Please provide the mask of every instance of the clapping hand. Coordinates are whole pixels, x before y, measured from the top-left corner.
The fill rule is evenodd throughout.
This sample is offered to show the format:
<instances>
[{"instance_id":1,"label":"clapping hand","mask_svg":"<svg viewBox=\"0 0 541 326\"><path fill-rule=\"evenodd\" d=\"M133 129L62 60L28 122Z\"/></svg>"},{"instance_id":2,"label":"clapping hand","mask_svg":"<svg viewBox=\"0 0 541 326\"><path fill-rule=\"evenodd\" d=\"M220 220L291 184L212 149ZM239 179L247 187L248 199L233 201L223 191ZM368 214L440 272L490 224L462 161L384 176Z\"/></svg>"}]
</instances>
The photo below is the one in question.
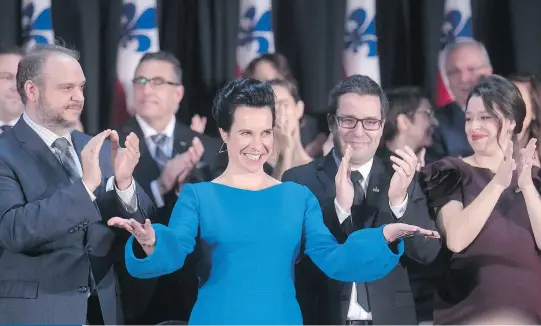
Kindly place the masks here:
<instances>
[{"instance_id":1,"label":"clapping hand","mask_svg":"<svg viewBox=\"0 0 541 326\"><path fill-rule=\"evenodd\" d=\"M518 181L518 188L523 189L529 186L533 186L533 181L531 173L532 166L535 162L536 150L536 143L537 139L533 138L530 140L525 148L520 149L520 157L519 161L517 165Z\"/></svg>"},{"instance_id":2,"label":"clapping hand","mask_svg":"<svg viewBox=\"0 0 541 326\"><path fill-rule=\"evenodd\" d=\"M203 134L205 130L207 121L207 119L206 117L202 117L196 114L192 117L190 129L198 133Z\"/></svg>"},{"instance_id":3,"label":"clapping hand","mask_svg":"<svg viewBox=\"0 0 541 326\"><path fill-rule=\"evenodd\" d=\"M416 170L419 171L425 166L426 147L423 147L417 154L418 162Z\"/></svg>"},{"instance_id":4,"label":"clapping hand","mask_svg":"<svg viewBox=\"0 0 541 326\"><path fill-rule=\"evenodd\" d=\"M151 224L149 219L146 219L144 224L140 223L134 219L126 219L119 217L113 217L107 221L108 226L113 227L121 228L131 233L138 242L142 247L146 254L149 255L153 252L155 245L156 241L155 232Z\"/></svg>"},{"instance_id":5,"label":"clapping hand","mask_svg":"<svg viewBox=\"0 0 541 326\"><path fill-rule=\"evenodd\" d=\"M394 152L399 156L391 156L390 159L394 163L392 166L395 171L391 179L389 187L388 194L391 205L398 205L404 201L406 197L408 188L418 167L418 159L411 147L405 146L403 151L399 149Z\"/></svg>"},{"instance_id":6,"label":"clapping hand","mask_svg":"<svg viewBox=\"0 0 541 326\"><path fill-rule=\"evenodd\" d=\"M102 174L101 169L99 163L99 155L104 142L107 137L111 134L111 130L107 129L95 136L86 144L81 153L81 163L83 172L82 179L83 182L89 190L93 192L102 182Z\"/></svg>"},{"instance_id":7,"label":"clapping hand","mask_svg":"<svg viewBox=\"0 0 541 326\"><path fill-rule=\"evenodd\" d=\"M407 224L399 223L392 223L387 225L383 229L383 234L387 242L390 243L402 238L414 236L423 236L429 238L440 238L438 231L427 230L417 226Z\"/></svg>"},{"instance_id":8,"label":"clapping hand","mask_svg":"<svg viewBox=\"0 0 541 326\"><path fill-rule=\"evenodd\" d=\"M352 150L350 145L347 145L342 159L335 178L336 195L336 199L338 204L341 208L347 212L350 211L353 204L354 196L354 188L353 184L351 180L351 176L350 159L352 154L351 152Z\"/></svg>"},{"instance_id":9,"label":"clapping hand","mask_svg":"<svg viewBox=\"0 0 541 326\"><path fill-rule=\"evenodd\" d=\"M505 189L509 187L512 179L513 173L516 167L515 161L513 157L513 142L509 141L505 150L503 158L493 179L497 184Z\"/></svg>"},{"instance_id":10,"label":"clapping hand","mask_svg":"<svg viewBox=\"0 0 541 326\"><path fill-rule=\"evenodd\" d=\"M119 136L117 132L113 130L110 134L112 153L111 152L112 163L114 170L115 179L117 186L120 190L124 190L130 186L132 181L132 176L134 169L138 163L140 158L139 145L139 140L135 133L130 133L126 138L124 148L120 146Z\"/></svg>"}]
</instances>

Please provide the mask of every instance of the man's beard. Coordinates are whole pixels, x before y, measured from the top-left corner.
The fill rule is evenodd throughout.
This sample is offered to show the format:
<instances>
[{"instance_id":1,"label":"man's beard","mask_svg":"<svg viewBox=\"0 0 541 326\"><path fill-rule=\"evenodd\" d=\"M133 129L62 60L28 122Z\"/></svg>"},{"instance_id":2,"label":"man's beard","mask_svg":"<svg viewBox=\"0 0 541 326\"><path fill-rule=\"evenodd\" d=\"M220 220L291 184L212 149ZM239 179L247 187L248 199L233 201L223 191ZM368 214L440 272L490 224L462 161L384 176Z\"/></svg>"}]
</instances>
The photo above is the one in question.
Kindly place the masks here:
<instances>
[{"instance_id":1,"label":"man's beard","mask_svg":"<svg viewBox=\"0 0 541 326\"><path fill-rule=\"evenodd\" d=\"M68 121L62 117L61 113L58 113L49 106L44 98L40 97L37 104L37 114L42 124L51 130L70 130L74 128L77 122L72 122Z\"/></svg>"}]
</instances>

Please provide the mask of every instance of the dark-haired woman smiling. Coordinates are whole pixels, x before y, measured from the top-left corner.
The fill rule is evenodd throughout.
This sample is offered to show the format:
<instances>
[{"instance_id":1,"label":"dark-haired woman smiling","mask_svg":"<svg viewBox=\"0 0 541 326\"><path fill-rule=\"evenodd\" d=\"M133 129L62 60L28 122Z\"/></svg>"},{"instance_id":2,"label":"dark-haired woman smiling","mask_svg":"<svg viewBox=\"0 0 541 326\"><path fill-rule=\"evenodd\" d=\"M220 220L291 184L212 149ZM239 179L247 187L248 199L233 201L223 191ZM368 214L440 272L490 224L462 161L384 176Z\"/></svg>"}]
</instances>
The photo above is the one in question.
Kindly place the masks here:
<instances>
[{"instance_id":1,"label":"dark-haired woman smiling","mask_svg":"<svg viewBox=\"0 0 541 326\"><path fill-rule=\"evenodd\" d=\"M280 183L266 174L262 167L272 151L275 116L275 96L270 85L250 79L239 79L228 83L218 94L215 100L214 113L223 140L229 154L229 163L224 173L212 182L185 185L171 216L169 226L144 224L118 218L110 220L109 224L123 228L132 233L125 250L127 270L135 277L150 278L170 273L182 267L185 256L193 250L198 231L202 243L203 259L209 269L200 275L201 281L198 298L190 318L190 324L302 324L301 313L295 296L293 268L301 249L330 277L347 281L370 281L378 279L389 273L397 263L403 251L402 237L417 234L438 237L438 233L409 225L396 223L375 229L366 229L352 233L345 244L338 244L324 224L317 199L306 187L290 182ZM148 257L136 258L133 251L134 237ZM396 254L391 249L389 243L397 243Z\"/></svg>"},{"instance_id":2,"label":"dark-haired woman smiling","mask_svg":"<svg viewBox=\"0 0 541 326\"><path fill-rule=\"evenodd\" d=\"M452 253L450 261L437 293L434 305L434 324L465 324L486 313L501 309L517 311L541 323L541 304L539 298L541 291L541 202L539 191L541 180L538 167L532 167L536 150L536 139L531 139L525 148L520 149L520 155L516 162L513 156L514 143L521 132L526 111L524 102L517 87L507 79L494 75L481 80L467 99L465 130L474 155L461 159L448 157L433 163L422 169L428 202L437 216L438 229L446 241L447 247Z\"/></svg>"}]
</instances>

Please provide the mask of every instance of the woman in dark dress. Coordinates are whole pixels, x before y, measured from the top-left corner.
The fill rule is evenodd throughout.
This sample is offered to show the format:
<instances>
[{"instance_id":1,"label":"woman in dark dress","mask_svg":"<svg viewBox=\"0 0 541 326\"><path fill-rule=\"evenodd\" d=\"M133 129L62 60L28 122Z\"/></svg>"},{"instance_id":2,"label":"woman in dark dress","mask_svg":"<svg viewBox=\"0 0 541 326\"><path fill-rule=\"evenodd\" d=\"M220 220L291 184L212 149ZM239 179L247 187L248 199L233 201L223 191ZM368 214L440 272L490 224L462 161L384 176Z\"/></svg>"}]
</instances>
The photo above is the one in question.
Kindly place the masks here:
<instances>
[{"instance_id":1,"label":"woman in dark dress","mask_svg":"<svg viewBox=\"0 0 541 326\"><path fill-rule=\"evenodd\" d=\"M493 75L483 79L474 89L467 100L465 131L474 154L464 158L446 158L423 167L422 174L429 204L434 213L440 233L444 237L450 253L450 260L436 294L434 305L434 324L462 324L471 322L479 316L498 310L514 310L541 323L541 199L539 192L541 181L538 168L531 165L536 151L536 139L531 139L527 146L520 150L521 155L516 162L513 158L513 142L521 131L525 113L525 105L518 89L509 80Z\"/></svg>"}]
</instances>

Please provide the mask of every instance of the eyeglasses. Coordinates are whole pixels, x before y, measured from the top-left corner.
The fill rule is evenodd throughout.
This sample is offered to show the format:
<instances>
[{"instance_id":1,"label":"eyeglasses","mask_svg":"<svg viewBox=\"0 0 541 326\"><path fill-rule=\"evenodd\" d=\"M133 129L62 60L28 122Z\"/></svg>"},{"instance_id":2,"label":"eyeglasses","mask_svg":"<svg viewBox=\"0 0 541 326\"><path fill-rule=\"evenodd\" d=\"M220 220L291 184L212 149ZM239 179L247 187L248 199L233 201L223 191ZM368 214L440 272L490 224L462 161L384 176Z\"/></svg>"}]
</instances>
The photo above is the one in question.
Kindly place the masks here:
<instances>
[{"instance_id":1,"label":"eyeglasses","mask_svg":"<svg viewBox=\"0 0 541 326\"><path fill-rule=\"evenodd\" d=\"M182 84L168 81L161 77L148 78L142 77L137 77L132 80L132 82L135 86L140 85L145 86L147 83L152 86L156 86L165 85L163 84L178 86Z\"/></svg>"},{"instance_id":2,"label":"eyeglasses","mask_svg":"<svg viewBox=\"0 0 541 326\"><path fill-rule=\"evenodd\" d=\"M381 128L383 121L384 120L380 120L372 118L359 119L352 117L334 116L339 126L346 129L355 129L358 123L360 122L365 130L373 131Z\"/></svg>"}]
</instances>

